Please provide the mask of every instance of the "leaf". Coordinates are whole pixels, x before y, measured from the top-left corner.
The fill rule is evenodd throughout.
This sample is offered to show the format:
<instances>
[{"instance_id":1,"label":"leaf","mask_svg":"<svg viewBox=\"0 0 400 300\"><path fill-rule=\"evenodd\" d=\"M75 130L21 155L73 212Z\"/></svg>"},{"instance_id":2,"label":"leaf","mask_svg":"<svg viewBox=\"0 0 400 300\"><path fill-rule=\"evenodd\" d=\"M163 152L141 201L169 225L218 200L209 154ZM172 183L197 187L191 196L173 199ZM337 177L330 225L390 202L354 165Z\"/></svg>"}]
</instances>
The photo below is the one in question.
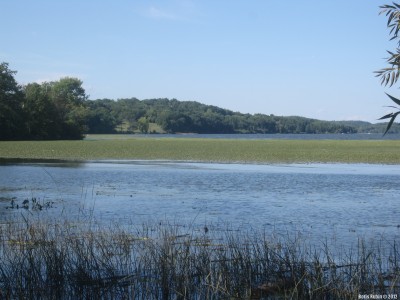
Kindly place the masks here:
<instances>
[{"instance_id":1,"label":"leaf","mask_svg":"<svg viewBox=\"0 0 400 300\"><path fill-rule=\"evenodd\" d=\"M378 119L379 120L387 119L392 117L393 115L393 113L389 113L391 114L388 114Z\"/></svg>"},{"instance_id":2,"label":"leaf","mask_svg":"<svg viewBox=\"0 0 400 300\"><path fill-rule=\"evenodd\" d=\"M394 86L392 85L394 84L396 80L396 76L395 71L393 71L391 76L392 78L391 79L390 86Z\"/></svg>"},{"instance_id":3,"label":"leaf","mask_svg":"<svg viewBox=\"0 0 400 300\"><path fill-rule=\"evenodd\" d=\"M386 93L387 96L394 102L398 105L400 105L400 100Z\"/></svg>"},{"instance_id":4,"label":"leaf","mask_svg":"<svg viewBox=\"0 0 400 300\"><path fill-rule=\"evenodd\" d=\"M388 132L392 125L394 121L398 114L400 114L400 110L399 112L397 112L394 114L393 115L387 126L387 127L383 135L384 136L385 136L387 132Z\"/></svg>"},{"instance_id":5,"label":"leaf","mask_svg":"<svg viewBox=\"0 0 400 300\"><path fill-rule=\"evenodd\" d=\"M388 19L387 23L387 27L389 27L393 18L393 14L391 14Z\"/></svg>"},{"instance_id":6,"label":"leaf","mask_svg":"<svg viewBox=\"0 0 400 300\"><path fill-rule=\"evenodd\" d=\"M394 121L395 117L392 117L389 123L388 124L388 125L383 135L384 136L385 136L387 132L388 132L392 125Z\"/></svg>"}]
</instances>

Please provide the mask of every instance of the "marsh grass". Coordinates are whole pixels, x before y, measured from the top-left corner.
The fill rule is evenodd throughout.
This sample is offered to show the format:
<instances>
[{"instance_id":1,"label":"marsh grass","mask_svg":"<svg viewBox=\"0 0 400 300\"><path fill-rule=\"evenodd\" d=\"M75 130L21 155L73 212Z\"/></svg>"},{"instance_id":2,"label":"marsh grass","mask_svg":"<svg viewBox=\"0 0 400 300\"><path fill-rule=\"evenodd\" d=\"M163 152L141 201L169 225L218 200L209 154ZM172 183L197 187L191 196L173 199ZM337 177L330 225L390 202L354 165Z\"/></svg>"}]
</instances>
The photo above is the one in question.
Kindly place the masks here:
<instances>
[{"instance_id":1,"label":"marsh grass","mask_svg":"<svg viewBox=\"0 0 400 300\"><path fill-rule=\"evenodd\" d=\"M279 163L308 163L312 162L319 163L333 162L346 163L373 163L400 164L400 141L386 140L382 141L370 140L248 140L223 139L179 138L137 137L122 137L117 135L106 138L101 136L81 141L34 141L0 142L0 159L56 159L79 160L114 159L173 160L219 162Z\"/></svg>"},{"instance_id":2,"label":"marsh grass","mask_svg":"<svg viewBox=\"0 0 400 300\"><path fill-rule=\"evenodd\" d=\"M7 299L357 299L359 294L398 294L400 289L400 257L397 243L368 245L360 240L357 246L352 249L333 250L326 244L320 247L312 246L298 238L268 236L264 233L223 231L216 233L211 228L208 232L188 226L183 227L172 224L149 226L138 228L120 228L116 225L100 226L93 222L77 226L69 221L54 223L25 219L21 222L10 222L0 225L0 299Z\"/></svg>"}]
</instances>

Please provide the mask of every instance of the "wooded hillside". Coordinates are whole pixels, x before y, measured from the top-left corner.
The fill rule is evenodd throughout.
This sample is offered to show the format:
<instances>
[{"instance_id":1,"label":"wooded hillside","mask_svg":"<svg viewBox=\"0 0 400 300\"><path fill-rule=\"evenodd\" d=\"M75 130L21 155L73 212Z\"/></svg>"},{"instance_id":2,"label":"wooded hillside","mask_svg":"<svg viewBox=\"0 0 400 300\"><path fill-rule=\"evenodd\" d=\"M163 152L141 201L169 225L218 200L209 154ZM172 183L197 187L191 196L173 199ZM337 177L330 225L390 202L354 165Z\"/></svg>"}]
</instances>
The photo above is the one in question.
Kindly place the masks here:
<instances>
[{"instance_id":1,"label":"wooded hillside","mask_svg":"<svg viewBox=\"0 0 400 300\"><path fill-rule=\"evenodd\" d=\"M140 100L135 98L114 100L108 99L89 100L83 87L80 79L66 77L54 82L32 83L22 86L15 81L14 76L16 72L9 69L7 63L1 63L0 68L0 140L15 140L30 139L43 140L66 139L82 139L86 133L178 133L216 133L220 134L231 133L265 133L269 134L280 133L383 133L387 124L375 124L359 121L324 121L297 116L279 116L263 114L245 114L193 101L179 101L175 99L156 99ZM400 132L400 126L392 126L391 132Z\"/></svg>"},{"instance_id":2,"label":"wooded hillside","mask_svg":"<svg viewBox=\"0 0 400 300\"><path fill-rule=\"evenodd\" d=\"M264 133L270 134L279 133L384 133L385 124L373 124L361 121L325 121L297 116L280 116L261 114L246 114L192 101L179 101L175 99L157 99L139 100L135 98L116 100L106 99L87 101L91 114L88 124L88 133L112 133L116 131L120 131L129 133L136 132L150 133L155 132L178 133ZM393 127L392 132L399 131L398 127Z\"/></svg>"}]
</instances>

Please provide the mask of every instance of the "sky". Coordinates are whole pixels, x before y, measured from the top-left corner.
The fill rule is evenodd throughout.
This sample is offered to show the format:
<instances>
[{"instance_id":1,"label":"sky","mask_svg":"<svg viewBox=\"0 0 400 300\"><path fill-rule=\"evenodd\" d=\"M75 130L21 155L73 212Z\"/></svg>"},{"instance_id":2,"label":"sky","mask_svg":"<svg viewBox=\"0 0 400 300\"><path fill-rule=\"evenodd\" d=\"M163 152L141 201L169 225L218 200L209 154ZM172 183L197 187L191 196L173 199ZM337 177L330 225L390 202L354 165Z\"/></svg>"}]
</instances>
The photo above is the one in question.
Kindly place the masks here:
<instances>
[{"instance_id":1,"label":"sky","mask_svg":"<svg viewBox=\"0 0 400 300\"><path fill-rule=\"evenodd\" d=\"M58 80L63 77L76 77L82 80L89 99L152 98L173 98L183 101L195 101L245 113L257 113L290 116L294 115L325 120L361 120L376 123L378 118L391 110L384 106L392 104L384 93L399 94L398 87L384 88L373 72L385 67L386 50L394 50L398 44L390 39L384 15L379 15L380 5L392 3L387 1L341 0L104 0L0 0L0 62L9 62L9 69L18 71L14 78L21 84Z\"/></svg>"}]
</instances>

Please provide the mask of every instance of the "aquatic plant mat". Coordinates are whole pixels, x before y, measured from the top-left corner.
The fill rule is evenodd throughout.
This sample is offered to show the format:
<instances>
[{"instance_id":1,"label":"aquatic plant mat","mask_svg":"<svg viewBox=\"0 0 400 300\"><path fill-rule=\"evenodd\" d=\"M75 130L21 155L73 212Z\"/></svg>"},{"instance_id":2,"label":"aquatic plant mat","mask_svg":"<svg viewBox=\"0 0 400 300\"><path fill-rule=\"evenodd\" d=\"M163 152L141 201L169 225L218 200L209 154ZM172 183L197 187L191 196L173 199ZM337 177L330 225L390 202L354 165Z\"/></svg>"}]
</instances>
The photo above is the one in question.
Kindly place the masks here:
<instances>
[{"instance_id":1,"label":"aquatic plant mat","mask_svg":"<svg viewBox=\"0 0 400 300\"><path fill-rule=\"evenodd\" d=\"M196 228L171 224L144 225L140 228L120 228L116 225L100 226L94 222L78 223L70 221L45 222L26 218L21 221L8 222L0 225L0 299L7 299L305 299L358 299L359 295L398 295L400 288L400 258L398 242L382 240L372 244L357 240L354 247L333 249L326 243L313 246L296 237L269 236L265 233L245 232L225 230L216 232L212 227Z\"/></svg>"},{"instance_id":2,"label":"aquatic plant mat","mask_svg":"<svg viewBox=\"0 0 400 300\"><path fill-rule=\"evenodd\" d=\"M394 140L249 140L227 139L187 138L169 138L143 137L112 135L106 137L102 135L91 135L90 138L80 141L34 141L0 142L0 159L24 159L38 159L83 160L112 159L175 160L194 161L219 162L281 163L316 163L323 162L400 164L400 141Z\"/></svg>"}]
</instances>

